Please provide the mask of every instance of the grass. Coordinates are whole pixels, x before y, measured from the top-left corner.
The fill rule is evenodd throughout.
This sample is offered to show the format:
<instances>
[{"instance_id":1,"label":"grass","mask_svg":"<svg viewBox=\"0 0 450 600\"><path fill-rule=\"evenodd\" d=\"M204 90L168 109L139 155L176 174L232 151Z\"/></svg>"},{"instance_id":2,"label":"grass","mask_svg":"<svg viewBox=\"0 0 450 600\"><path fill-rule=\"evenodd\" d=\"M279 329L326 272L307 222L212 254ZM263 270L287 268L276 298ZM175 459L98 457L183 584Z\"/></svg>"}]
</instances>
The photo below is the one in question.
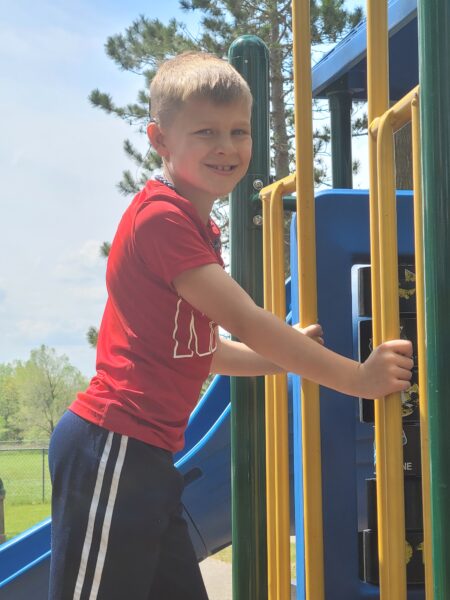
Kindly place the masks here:
<instances>
[{"instance_id":1,"label":"grass","mask_svg":"<svg viewBox=\"0 0 450 600\"><path fill-rule=\"evenodd\" d=\"M9 449L0 451L0 475L6 494L4 501L4 513L6 538L10 539L46 518L50 515L50 508L51 486L47 460L47 450L33 450Z\"/></svg>"},{"instance_id":2,"label":"grass","mask_svg":"<svg viewBox=\"0 0 450 600\"><path fill-rule=\"evenodd\" d=\"M5 527L6 539L11 539L24 531L50 516L51 508L49 502L38 504L23 504L25 505L10 504L5 500L4 510L5 516Z\"/></svg>"},{"instance_id":3,"label":"grass","mask_svg":"<svg viewBox=\"0 0 450 600\"><path fill-rule=\"evenodd\" d=\"M35 504L49 501L51 494L51 486L47 463L47 451L37 450L0 450L0 474L9 504Z\"/></svg>"},{"instance_id":4,"label":"grass","mask_svg":"<svg viewBox=\"0 0 450 600\"><path fill-rule=\"evenodd\" d=\"M232 547L231 545L214 554L214 558L223 562L231 563L232 561Z\"/></svg>"}]
</instances>

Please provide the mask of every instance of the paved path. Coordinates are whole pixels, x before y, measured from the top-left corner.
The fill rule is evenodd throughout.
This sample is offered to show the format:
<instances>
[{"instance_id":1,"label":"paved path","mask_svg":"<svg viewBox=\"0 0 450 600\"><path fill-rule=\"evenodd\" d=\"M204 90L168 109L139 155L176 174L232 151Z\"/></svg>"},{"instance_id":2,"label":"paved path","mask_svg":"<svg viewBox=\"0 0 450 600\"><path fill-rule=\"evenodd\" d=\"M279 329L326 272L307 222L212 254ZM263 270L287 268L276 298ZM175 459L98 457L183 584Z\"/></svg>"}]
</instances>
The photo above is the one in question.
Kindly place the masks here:
<instances>
[{"instance_id":1,"label":"paved path","mask_svg":"<svg viewBox=\"0 0 450 600\"><path fill-rule=\"evenodd\" d=\"M210 600L232 600L232 570L231 563L227 563L210 557L200 563L200 567Z\"/></svg>"},{"instance_id":2,"label":"paved path","mask_svg":"<svg viewBox=\"0 0 450 600\"><path fill-rule=\"evenodd\" d=\"M232 600L232 564L210 557L200 563L200 567L209 597L209 600ZM291 598L296 599L295 589L293 586L291 589Z\"/></svg>"}]
</instances>

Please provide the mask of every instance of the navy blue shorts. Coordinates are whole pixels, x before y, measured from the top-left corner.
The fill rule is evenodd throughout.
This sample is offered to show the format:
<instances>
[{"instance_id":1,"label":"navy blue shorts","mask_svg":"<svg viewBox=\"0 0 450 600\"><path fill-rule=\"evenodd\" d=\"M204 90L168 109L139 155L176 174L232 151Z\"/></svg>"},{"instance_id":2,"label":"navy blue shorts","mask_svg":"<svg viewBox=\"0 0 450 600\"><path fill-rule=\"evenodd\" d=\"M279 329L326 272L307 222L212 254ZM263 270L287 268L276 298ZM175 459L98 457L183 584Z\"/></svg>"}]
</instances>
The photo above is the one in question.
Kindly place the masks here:
<instances>
[{"instance_id":1,"label":"navy blue shorts","mask_svg":"<svg viewBox=\"0 0 450 600\"><path fill-rule=\"evenodd\" d=\"M185 521L182 517L181 495L183 490L183 478L174 466L171 453L128 437L108 431L88 422L68 411L59 422L52 436L49 452L49 462L53 487L52 506L52 550L49 600L207 600L207 595Z\"/></svg>"}]
</instances>

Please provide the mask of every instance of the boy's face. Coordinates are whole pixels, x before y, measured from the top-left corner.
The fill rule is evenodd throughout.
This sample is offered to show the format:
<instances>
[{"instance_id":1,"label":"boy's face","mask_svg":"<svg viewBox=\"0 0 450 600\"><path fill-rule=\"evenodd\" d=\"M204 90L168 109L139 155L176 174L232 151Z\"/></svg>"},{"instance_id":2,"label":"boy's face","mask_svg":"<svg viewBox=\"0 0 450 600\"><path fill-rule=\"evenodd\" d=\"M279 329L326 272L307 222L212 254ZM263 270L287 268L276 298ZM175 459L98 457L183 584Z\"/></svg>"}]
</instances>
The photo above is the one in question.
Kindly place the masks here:
<instances>
[{"instance_id":1,"label":"boy's face","mask_svg":"<svg viewBox=\"0 0 450 600\"><path fill-rule=\"evenodd\" d=\"M252 144L250 123L251 109L248 101L244 99L228 104L216 104L208 100L198 99L191 99L175 114L169 126L159 127L153 124L157 129L149 132L152 144L159 154L164 158L165 168L179 193L193 202L210 202L229 193L246 173L250 161Z\"/></svg>"}]
</instances>

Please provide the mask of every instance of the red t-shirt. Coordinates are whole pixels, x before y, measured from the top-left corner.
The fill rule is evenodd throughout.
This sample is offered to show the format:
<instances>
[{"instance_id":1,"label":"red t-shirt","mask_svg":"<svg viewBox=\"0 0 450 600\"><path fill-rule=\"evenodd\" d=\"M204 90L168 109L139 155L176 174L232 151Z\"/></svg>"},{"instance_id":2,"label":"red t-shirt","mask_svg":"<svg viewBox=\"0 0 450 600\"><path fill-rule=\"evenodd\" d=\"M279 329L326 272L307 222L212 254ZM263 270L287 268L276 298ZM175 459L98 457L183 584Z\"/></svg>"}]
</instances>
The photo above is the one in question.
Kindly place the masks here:
<instances>
[{"instance_id":1,"label":"red t-shirt","mask_svg":"<svg viewBox=\"0 0 450 600\"><path fill-rule=\"evenodd\" d=\"M177 294L172 282L176 276L188 269L211 263L223 264L220 254L220 231L212 221L205 225L192 204L162 183L151 180L135 198L122 217L109 254L106 276L108 297L99 333L97 349L97 371L86 392L79 394L70 408L76 414L105 428L174 452L183 448L185 427L198 398L202 384L209 373L212 355L216 348L215 323L194 308Z\"/></svg>"}]
</instances>

